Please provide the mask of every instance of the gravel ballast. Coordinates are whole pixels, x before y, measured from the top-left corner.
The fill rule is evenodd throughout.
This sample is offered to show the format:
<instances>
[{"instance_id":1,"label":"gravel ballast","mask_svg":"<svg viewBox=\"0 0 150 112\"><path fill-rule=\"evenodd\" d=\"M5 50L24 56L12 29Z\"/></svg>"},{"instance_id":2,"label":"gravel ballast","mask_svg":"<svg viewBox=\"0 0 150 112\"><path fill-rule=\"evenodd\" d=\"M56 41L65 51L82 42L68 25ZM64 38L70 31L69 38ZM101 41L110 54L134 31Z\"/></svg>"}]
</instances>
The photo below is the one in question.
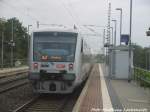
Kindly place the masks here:
<instances>
[{"instance_id":1,"label":"gravel ballast","mask_svg":"<svg viewBox=\"0 0 150 112\"><path fill-rule=\"evenodd\" d=\"M32 89L32 88L31 84L28 84L24 85L20 87L14 89L1 94L0 95L0 112L11 112L17 108L18 107L22 105L28 101L29 100L33 98L34 96Z\"/></svg>"}]
</instances>

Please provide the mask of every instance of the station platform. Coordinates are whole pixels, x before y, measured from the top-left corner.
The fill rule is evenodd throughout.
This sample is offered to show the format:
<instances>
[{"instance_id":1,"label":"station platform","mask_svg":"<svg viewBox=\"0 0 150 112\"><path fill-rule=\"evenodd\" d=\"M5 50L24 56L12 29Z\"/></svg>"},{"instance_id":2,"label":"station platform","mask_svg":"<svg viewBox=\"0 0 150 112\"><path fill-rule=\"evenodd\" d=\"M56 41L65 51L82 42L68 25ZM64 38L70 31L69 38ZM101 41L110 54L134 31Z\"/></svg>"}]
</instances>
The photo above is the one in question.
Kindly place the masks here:
<instances>
[{"instance_id":1,"label":"station platform","mask_svg":"<svg viewBox=\"0 0 150 112\"><path fill-rule=\"evenodd\" d=\"M109 84L111 87L109 88L112 88L110 92L111 92L113 89L114 93L109 95L111 95L112 102L118 102L119 105L120 102L120 106L116 105L117 103L112 103L114 108L117 109L119 109L117 108L124 110L122 109L126 109L131 110L128 112L134 112L135 109L135 112L150 112L150 89L143 88L138 85L134 82L129 83L127 80L110 80ZM117 97L115 98L119 100L118 101L114 100L114 94Z\"/></svg>"},{"instance_id":2,"label":"station platform","mask_svg":"<svg viewBox=\"0 0 150 112\"><path fill-rule=\"evenodd\" d=\"M98 64L94 66L82 92L75 105L72 112L150 112L150 89L145 89L141 87L138 86L133 80L130 84L127 80L113 80L108 78L108 70L101 64L102 65Z\"/></svg>"},{"instance_id":3,"label":"station platform","mask_svg":"<svg viewBox=\"0 0 150 112\"><path fill-rule=\"evenodd\" d=\"M83 90L76 104L73 109L73 112L103 112L103 108L104 108L108 107L106 108L112 109L112 105L110 100L108 92L105 81L104 77L102 73L101 66L99 65L95 65L93 68L84 88L83 89Z\"/></svg>"},{"instance_id":4,"label":"station platform","mask_svg":"<svg viewBox=\"0 0 150 112\"><path fill-rule=\"evenodd\" d=\"M0 78L7 76L13 75L17 72L21 72L19 71L24 72L25 72L30 68L26 66L21 66L23 67L12 68L8 68L0 69Z\"/></svg>"}]
</instances>

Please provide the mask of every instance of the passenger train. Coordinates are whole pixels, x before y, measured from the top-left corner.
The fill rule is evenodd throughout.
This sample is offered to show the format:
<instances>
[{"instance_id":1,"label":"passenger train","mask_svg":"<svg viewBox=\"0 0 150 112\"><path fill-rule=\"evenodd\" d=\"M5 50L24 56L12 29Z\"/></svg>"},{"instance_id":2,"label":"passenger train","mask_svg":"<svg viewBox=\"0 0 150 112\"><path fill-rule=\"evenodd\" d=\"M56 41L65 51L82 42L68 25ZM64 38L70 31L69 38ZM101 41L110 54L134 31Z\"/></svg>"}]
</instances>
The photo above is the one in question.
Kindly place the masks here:
<instances>
[{"instance_id":1,"label":"passenger train","mask_svg":"<svg viewBox=\"0 0 150 112\"><path fill-rule=\"evenodd\" d=\"M88 77L88 73L91 67L90 63L83 62L84 51L86 51L90 52L90 50L87 45L83 38L83 37L79 31L75 29L69 29L63 28L61 29L55 28L51 29L38 29L32 32L30 40L29 57L29 79L32 83L34 92L39 93L61 93L59 94L71 93L78 86Z\"/></svg>"}]
</instances>

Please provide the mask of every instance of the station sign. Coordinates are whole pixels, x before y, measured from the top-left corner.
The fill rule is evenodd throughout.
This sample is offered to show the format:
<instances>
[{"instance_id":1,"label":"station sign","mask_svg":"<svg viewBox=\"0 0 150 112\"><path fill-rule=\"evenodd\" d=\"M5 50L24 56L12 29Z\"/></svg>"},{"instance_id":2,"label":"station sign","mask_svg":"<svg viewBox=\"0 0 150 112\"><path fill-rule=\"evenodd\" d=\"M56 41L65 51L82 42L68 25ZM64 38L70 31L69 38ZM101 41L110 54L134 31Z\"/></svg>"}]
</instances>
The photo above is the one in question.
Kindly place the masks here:
<instances>
[{"instance_id":1,"label":"station sign","mask_svg":"<svg viewBox=\"0 0 150 112\"><path fill-rule=\"evenodd\" d=\"M122 34L121 37L120 41L125 43L127 46L129 42L129 34Z\"/></svg>"},{"instance_id":2,"label":"station sign","mask_svg":"<svg viewBox=\"0 0 150 112\"><path fill-rule=\"evenodd\" d=\"M148 36L150 36L150 31L147 31L146 34Z\"/></svg>"},{"instance_id":3,"label":"station sign","mask_svg":"<svg viewBox=\"0 0 150 112\"><path fill-rule=\"evenodd\" d=\"M110 46L107 42L106 44L105 42L104 47L109 47Z\"/></svg>"}]
</instances>

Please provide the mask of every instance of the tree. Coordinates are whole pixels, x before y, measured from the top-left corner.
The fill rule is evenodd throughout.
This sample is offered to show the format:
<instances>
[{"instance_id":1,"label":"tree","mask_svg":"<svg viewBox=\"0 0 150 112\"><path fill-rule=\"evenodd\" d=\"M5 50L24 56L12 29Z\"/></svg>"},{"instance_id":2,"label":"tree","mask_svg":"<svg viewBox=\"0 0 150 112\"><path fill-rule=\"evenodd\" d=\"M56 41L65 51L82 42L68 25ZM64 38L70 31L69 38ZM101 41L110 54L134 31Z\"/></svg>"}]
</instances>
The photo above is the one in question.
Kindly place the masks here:
<instances>
[{"instance_id":1,"label":"tree","mask_svg":"<svg viewBox=\"0 0 150 112\"><path fill-rule=\"evenodd\" d=\"M27 39L28 41L27 37L28 38L27 30L17 18L12 18L7 20L6 21L2 23L4 24L0 24L0 29L1 27L0 32L2 32L3 30L4 34L4 63L7 64L5 63L9 63L11 62L10 57L11 50L12 44L11 45L12 35L13 35L13 38L15 45L13 48L14 54L14 61L16 61L18 59L27 59L28 42ZM0 35L0 39L1 41L1 37ZM13 29L13 33L12 32Z\"/></svg>"},{"instance_id":2,"label":"tree","mask_svg":"<svg viewBox=\"0 0 150 112\"><path fill-rule=\"evenodd\" d=\"M134 54L133 59L134 66L140 67L146 69L147 69L148 61L149 63L149 57L148 59L149 55L148 56L150 49L150 48L145 48L147 47L144 48L138 45L133 45L134 50Z\"/></svg>"}]
</instances>

